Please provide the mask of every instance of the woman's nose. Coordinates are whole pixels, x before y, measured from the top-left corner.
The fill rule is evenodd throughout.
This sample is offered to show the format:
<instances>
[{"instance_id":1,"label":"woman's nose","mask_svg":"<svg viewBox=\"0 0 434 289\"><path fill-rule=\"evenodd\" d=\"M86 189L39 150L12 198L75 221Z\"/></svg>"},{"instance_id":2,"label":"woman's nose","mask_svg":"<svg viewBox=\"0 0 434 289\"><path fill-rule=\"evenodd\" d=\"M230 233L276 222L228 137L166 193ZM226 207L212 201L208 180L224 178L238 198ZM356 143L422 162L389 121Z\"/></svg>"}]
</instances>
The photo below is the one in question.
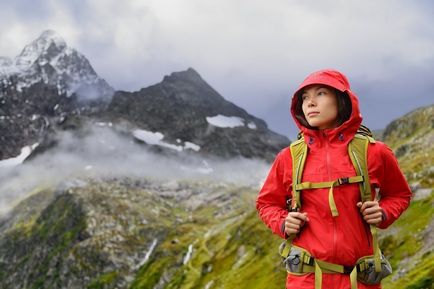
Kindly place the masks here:
<instances>
[{"instance_id":1,"label":"woman's nose","mask_svg":"<svg viewBox=\"0 0 434 289\"><path fill-rule=\"evenodd\" d=\"M315 102L314 102L313 98L309 98L307 104L308 107L312 107L315 106Z\"/></svg>"}]
</instances>

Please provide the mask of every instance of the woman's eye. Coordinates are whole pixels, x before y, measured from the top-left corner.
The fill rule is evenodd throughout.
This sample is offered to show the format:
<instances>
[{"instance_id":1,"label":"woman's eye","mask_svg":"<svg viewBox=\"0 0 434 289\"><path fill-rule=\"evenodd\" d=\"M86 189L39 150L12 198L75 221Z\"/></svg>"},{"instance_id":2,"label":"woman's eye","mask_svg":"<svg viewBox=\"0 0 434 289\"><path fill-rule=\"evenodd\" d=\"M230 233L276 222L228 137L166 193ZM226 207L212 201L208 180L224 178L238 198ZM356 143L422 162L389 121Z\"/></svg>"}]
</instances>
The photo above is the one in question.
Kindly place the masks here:
<instances>
[{"instance_id":1,"label":"woman's eye","mask_svg":"<svg viewBox=\"0 0 434 289\"><path fill-rule=\"evenodd\" d=\"M320 91L319 90L318 95L325 95L326 93L326 91Z\"/></svg>"},{"instance_id":2,"label":"woman's eye","mask_svg":"<svg viewBox=\"0 0 434 289\"><path fill-rule=\"evenodd\" d=\"M308 97L307 96L307 95L302 95L302 97L301 97L304 102Z\"/></svg>"}]
</instances>

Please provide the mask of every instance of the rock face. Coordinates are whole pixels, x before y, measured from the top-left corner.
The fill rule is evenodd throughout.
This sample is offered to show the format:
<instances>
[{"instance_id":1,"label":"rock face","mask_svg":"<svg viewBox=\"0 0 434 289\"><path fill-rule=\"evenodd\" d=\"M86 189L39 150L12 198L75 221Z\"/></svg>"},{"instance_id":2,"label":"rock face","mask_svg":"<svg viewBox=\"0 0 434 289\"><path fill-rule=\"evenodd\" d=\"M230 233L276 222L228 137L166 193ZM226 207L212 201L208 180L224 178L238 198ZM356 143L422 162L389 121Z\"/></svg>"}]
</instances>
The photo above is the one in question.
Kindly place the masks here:
<instances>
[{"instance_id":1,"label":"rock face","mask_svg":"<svg viewBox=\"0 0 434 289\"><path fill-rule=\"evenodd\" d=\"M68 116L86 113L105 108L110 100L114 90L101 78L97 75L86 58L75 50L67 46L64 40L53 31L45 31L41 36L26 46L20 54L13 60L4 57L0 58L0 159L10 158L18 155L22 147L36 144L50 143L50 135L54 133L55 126L64 122Z\"/></svg>"},{"instance_id":2,"label":"rock face","mask_svg":"<svg viewBox=\"0 0 434 289\"><path fill-rule=\"evenodd\" d=\"M68 115L73 113L79 108L76 104L75 97L67 97L63 94L59 95L57 89L52 86L41 82L32 84L28 87L24 87L19 91L10 86L3 88L2 104L0 106L0 159L12 157L20 153L20 148L37 143L43 143L47 138L49 134L53 132L53 126L62 123Z\"/></svg>"},{"instance_id":3,"label":"rock face","mask_svg":"<svg viewBox=\"0 0 434 289\"><path fill-rule=\"evenodd\" d=\"M429 188L434 186L434 169L433 165L434 161L434 130L434 105L419 108L392 122L387 126L384 132L384 141L394 149L396 156L399 158L402 169L407 172L406 176L410 183L414 184L416 188L420 186Z\"/></svg>"},{"instance_id":4,"label":"rock face","mask_svg":"<svg viewBox=\"0 0 434 289\"><path fill-rule=\"evenodd\" d=\"M185 71L173 73L169 76L164 77L162 82L136 92L116 92L108 109L109 114L115 121L126 120L145 130L153 132L157 131L163 134L165 140L173 144L189 142L197 145L201 148L199 153L216 155L225 158L239 156L250 158L255 157L271 161L275 156L276 152L289 144L288 139L269 130L265 122L249 114L241 108L226 100L204 81L196 71L191 68Z\"/></svg>"}]
</instances>

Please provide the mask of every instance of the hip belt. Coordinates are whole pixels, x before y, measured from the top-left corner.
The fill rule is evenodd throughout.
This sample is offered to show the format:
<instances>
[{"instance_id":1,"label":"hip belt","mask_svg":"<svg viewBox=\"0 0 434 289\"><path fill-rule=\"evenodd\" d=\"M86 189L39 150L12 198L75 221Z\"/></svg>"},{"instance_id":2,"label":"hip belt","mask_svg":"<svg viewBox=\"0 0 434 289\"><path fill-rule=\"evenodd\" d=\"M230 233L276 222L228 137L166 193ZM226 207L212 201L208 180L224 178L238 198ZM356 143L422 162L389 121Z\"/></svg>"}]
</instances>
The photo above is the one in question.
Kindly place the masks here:
<instances>
[{"instance_id":1,"label":"hip belt","mask_svg":"<svg viewBox=\"0 0 434 289\"><path fill-rule=\"evenodd\" d=\"M381 253L381 271L377 272L374 265L375 262L374 255L366 256L359 259L354 266L346 266L323 261L315 258L306 250L297 246L292 245L286 258L282 253L284 251L288 251L288 249L282 248L287 243L283 243L279 251L284 258L283 262L289 274L302 275L306 273L315 273L315 289L322 289L322 274L350 274L351 289L357 289L357 281L370 285L379 284L381 280L392 273L392 269L391 266L385 257Z\"/></svg>"}]
</instances>

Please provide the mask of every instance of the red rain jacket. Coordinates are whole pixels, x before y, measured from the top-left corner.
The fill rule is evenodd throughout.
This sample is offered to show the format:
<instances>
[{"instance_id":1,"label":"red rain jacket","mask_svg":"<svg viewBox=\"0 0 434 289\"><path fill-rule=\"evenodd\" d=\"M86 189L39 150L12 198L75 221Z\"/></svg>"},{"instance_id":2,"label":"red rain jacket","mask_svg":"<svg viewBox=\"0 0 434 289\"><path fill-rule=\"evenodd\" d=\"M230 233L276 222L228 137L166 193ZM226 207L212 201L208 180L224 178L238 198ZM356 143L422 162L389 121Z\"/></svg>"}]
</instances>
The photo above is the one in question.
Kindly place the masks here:
<instances>
[{"instance_id":1,"label":"red rain jacket","mask_svg":"<svg viewBox=\"0 0 434 289\"><path fill-rule=\"evenodd\" d=\"M331 181L343 177L355 176L356 173L347 151L348 144L354 136L362 121L357 96L351 91L347 78L339 72L332 70L323 70L309 75L300 86L292 98L291 113L299 128L303 132L309 151L303 173L302 181L319 182ZM292 243L306 249L317 259L352 267L360 257L373 254L372 239L369 227L362 217L356 204L361 200L358 184L348 184L334 188L334 198L339 214L336 218L332 216L328 200L328 188L305 190L301 191L301 212L307 212L310 220L302 228ZM368 169L373 194L378 187L381 195L380 206L383 210L385 219L377 226L384 229L393 223L408 206L411 198L411 191L399 167L393 152L383 142L377 141L368 147ZM309 84L325 84L348 94L352 104L352 112L350 118L337 128L322 130L309 129L297 121L295 114L296 94ZM284 238L284 220L287 215L286 199L292 195L292 164L289 146L278 153L257 199L257 209L262 220L273 232ZM286 285L288 289L314 289L314 276L312 272L302 276L288 275ZM323 288L350 288L349 274L323 274ZM370 286L358 283L358 288L380 288L380 285Z\"/></svg>"}]
</instances>

